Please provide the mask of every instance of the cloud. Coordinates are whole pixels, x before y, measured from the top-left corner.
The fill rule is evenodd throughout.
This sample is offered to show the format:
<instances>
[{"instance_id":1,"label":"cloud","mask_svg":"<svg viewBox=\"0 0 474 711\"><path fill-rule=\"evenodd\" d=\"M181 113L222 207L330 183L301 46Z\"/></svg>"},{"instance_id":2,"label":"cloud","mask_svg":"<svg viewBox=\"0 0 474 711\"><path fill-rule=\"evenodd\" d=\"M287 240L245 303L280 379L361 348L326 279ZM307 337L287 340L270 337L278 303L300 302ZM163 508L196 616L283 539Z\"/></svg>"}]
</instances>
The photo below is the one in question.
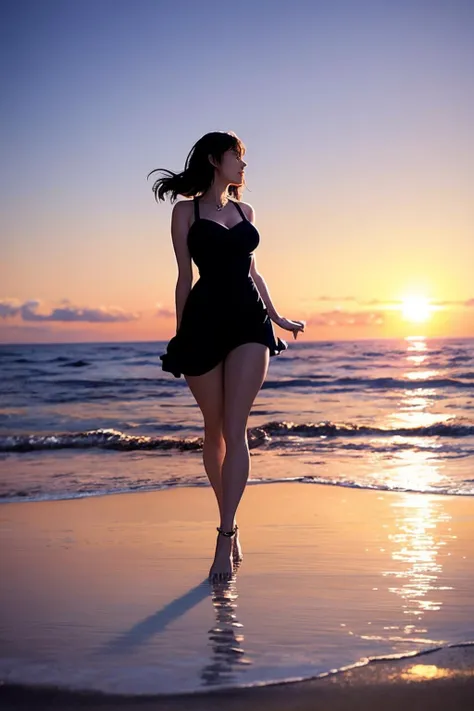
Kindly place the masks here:
<instances>
[{"instance_id":1,"label":"cloud","mask_svg":"<svg viewBox=\"0 0 474 711\"><path fill-rule=\"evenodd\" d=\"M305 304L314 304L318 302L324 302L343 303L352 302L362 306L379 306L387 308L396 308L400 306L402 302L400 301L389 301L372 298L364 300L353 296L336 297L325 295L314 298L306 298L300 299L300 303Z\"/></svg>"},{"instance_id":2,"label":"cloud","mask_svg":"<svg viewBox=\"0 0 474 711\"><path fill-rule=\"evenodd\" d=\"M22 303L17 300L8 298L0 300L0 316L4 318L12 317L19 314L22 320L28 322L45 322L49 321L60 322L79 322L98 323L127 322L139 319L139 314L124 311L121 307L103 307L91 308L74 306L68 300L63 299L60 306L52 309L49 313L38 313L37 309L41 304L40 300L28 300Z\"/></svg>"},{"instance_id":3,"label":"cloud","mask_svg":"<svg viewBox=\"0 0 474 711\"><path fill-rule=\"evenodd\" d=\"M359 305L374 306L379 306L383 308L398 308L402 305L402 301L398 300L394 300L390 301L372 298L367 300L360 300L357 302Z\"/></svg>"},{"instance_id":4,"label":"cloud","mask_svg":"<svg viewBox=\"0 0 474 711\"><path fill-rule=\"evenodd\" d=\"M339 297L334 297L322 295L318 297L311 297L301 298L300 301L303 304L313 304L319 302L355 302L357 301L356 297L351 296Z\"/></svg>"},{"instance_id":5,"label":"cloud","mask_svg":"<svg viewBox=\"0 0 474 711\"><path fill-rule=\"evenodd\" d=\"M373 311L344 311L340 309L335 309L330 311L317 313L310 315L306 320L307 326L353 326L357 327L362 326L380 326L384 324L385 318L383 312Z\"/></svg>"},{"instance_id":6,"label":"cloud","mask_svg":"<svg viewBox=\"0 0 474 711\"><path fill-rule=\"evenodd\" d=\"M400 310L403 304L402 300L385 301L373 298L364 300L349 296L339 298L325 295L312 299L306 298L299 301L308 308L316 302L334 302L338 304L342 302L355 302L358 306L371 307L371 310L348 311L339 306L330 311L322 312L314 311L305 317L308 326L376 326L384 324L387 316L390 312ZM429 301L433 310L451 306L455 307L474 308L474 297L464 300L438 301Z\"/></svg>"},{"instance_id":7,"label":"cloud","mask_svg":"<svg viewBox=\"0 0 474 711\"><path fill-rule=\"evenodd\" d=\"M436 301L431 303L437 306L455 306L474 307L474 298L472 298L465 300L443 301Z\"/></svg>"},{"instance_id":8,"label":"cloud","mask_svg":"<svg viewBox=\"0 0 474 711\"><path fill-rule=\"evenodd\" d=\"M21 303L17 299L9 298L5 298L0 300L0 318L6 318L13 317L19 313L21 307Z\"/></svg>"},{"instance_id":9,"label":"cloud","mask_svg":"<svg viewBox=\"0 0 474 711\"><path fill-rule=\"evenodd\" d=\"M350 296L340 297L322 296L321 296L316 299L318 301L335 301L339 302L350 301L354 302L357 301L356 297Z\"/></svg>"},{"instance_id":10,"label":"cloud","mask_svg":"<svg viewBox=\"0 0 474 711\"><path fill-rule=\"evenodd\" d=\"M176 313L172 310L168 309L165 307L163 307L161 303L157 303L159 304L156 304L156 310L155 314L157 317L168 318L174 318L175 314Z\"/></svg>"}]
</instances>

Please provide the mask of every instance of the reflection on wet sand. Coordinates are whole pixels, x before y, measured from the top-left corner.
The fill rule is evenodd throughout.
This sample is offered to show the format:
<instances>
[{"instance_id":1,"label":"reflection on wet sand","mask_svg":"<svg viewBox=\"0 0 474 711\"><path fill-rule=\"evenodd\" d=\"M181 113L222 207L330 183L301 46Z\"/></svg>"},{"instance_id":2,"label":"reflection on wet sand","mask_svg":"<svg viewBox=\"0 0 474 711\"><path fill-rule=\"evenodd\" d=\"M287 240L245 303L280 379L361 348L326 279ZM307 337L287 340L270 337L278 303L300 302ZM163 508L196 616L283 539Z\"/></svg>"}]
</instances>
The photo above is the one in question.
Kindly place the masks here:
<instances>
[{"instance_id":1,"label":"reflection on wet sand","mask_svg":"<svg viewBox=\"0 0 474 711\"><path fill-rule=\"evenodd\" d=\"M388 538L394 545L391 554L392 560L400 564L397 569L386 571L383 576L394 579L394 584L388 590L400 597L404 614L413 618L420 619L426 611L439 611L443 603L442 591L452 590L452 587L439 585L438 580L442 572L442 562L439 555L442 548L453 537L442 525L450 521L451 517L444 509L444 500L425 496L407 495L404 501L391 504L400 514L396 524L397 531L389 534Z\"/></svg>"},{"instance_id":2,"label":"reflection on wet sand","mask_svg":"<svg viewBox=\"0 0 474 711\"><path fill-rule=\"evenodd\" d=\"M470 669L445 668L434 665L420 664L416 664L403 671L399 676L399 678L413 682L434 679L468 678L474 676L474 670Z\"/></svg>"},{"instance_id":3,"label":"reflection on wet sand","mask_svg":"<svg viewBox=\"0 0 474 711\"><path fill-rule=\"evenodd\" d=\"M241 633L242 625L238 622L236 614L238 596L235 579L225 582L212 584L212 601L216 617L216 625L208 631L211 648L210 661L201 671L201 679L204 686L228 684L236 682L239 675L244 671L246 666L252 663L245 655L242 645L245 636Z\"/></svg>"}]
</instances>

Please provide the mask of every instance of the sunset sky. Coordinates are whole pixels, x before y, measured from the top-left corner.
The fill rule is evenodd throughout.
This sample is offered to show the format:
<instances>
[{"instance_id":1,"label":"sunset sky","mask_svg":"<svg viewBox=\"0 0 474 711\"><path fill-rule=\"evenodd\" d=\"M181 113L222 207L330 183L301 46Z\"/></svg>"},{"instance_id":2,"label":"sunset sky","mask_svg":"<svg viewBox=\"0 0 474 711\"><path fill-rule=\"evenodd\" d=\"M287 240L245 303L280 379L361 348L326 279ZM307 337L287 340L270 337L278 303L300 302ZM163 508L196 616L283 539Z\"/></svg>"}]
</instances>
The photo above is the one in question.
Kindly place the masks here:
<instances>
[{"instance_id":1,"label":"sunset sky","mask_svg":"<svg viewBox=\"0 0 474 711\"><path fill-rule=\"evenodd\" d=\"M234 130L247 145L247 187L242 200L254 205L261 241L255 256L276 307L283 316L308 321L302 340L413 336L474 336L474 3L470 0L244 0L237 3L146 0L5 0L2 4L2 143L0 307L0 343L169 339L175 331L174 292L177 270L169 229L171 204L154 202L148 172L159 167L180 171L191 147L202 134L215 130ZM291 334L275 327L278 336L292 339Z\"/></svg>"}]
</instances>

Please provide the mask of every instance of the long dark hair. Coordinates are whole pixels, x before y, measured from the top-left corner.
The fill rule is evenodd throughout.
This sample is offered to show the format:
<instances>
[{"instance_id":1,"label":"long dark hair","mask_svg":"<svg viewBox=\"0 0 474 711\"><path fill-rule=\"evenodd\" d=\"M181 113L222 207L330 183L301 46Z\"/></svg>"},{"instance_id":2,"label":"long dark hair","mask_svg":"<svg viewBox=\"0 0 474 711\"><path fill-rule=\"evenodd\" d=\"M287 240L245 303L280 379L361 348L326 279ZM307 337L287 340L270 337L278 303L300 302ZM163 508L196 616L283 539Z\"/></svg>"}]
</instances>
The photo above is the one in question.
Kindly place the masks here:
<instances>
[{"instance_id":1,"label":"long dark hair","mask_svg":"<svg viewBox=\"0 0 474 711\"><path fill-rule=\"evenodd\" d=\"M188 155L183 172L177 173L164 169L155 169L148 174L147 179L154 172L161 171L167 175L156 180L152 187L156 201L164 199L169 192L171 203L176 202L177 196L192 197L205 193L210 187L214 179L214 167L210 162L208 156L212 156L217 163L221 163L222 155L228 150L235 150L241 158L245 152L245 146L233 131L226 132L217 131L208 133L201 137L194 145ZM243 190L243 186L229 185L228 194L240 200Z\"/></svg>"}]
</instances>

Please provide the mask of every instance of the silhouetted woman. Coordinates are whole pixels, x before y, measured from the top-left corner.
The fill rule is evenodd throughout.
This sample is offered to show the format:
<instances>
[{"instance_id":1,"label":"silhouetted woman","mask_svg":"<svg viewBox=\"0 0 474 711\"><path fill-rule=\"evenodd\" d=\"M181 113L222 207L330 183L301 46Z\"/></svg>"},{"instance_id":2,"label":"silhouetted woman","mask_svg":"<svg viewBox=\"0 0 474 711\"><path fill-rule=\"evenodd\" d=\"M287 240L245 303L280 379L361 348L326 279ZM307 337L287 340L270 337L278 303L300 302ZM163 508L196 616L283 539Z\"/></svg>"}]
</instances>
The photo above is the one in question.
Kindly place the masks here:
<instances>
[{"instance_id":1,"label":"silhouetted woman","mask_svg":"<svg viewBox=\"0 0 474 711\"><path fill-rule=\"evenodd\" d=\"M179 196L194 199L177 201L172 210L171 235L178 268L178 275L175 293L176 315L176 334L169 342L165 353L161 355L162 369L178 377L183 375L203 415L204 423L203 461L206 472L217 498L220 516L214 561L209 572L210 580L225 580L230 578L243 557L236 522L236 512L249 476L250 460L247 436L247 422L252 405L265 379L270 357L286 349L287 343L275 337L271 321L294 334L305 330L305 322L289 320L279 315L271 300L267 285L257 270L255 252L260 240L253 208L240 200L244 184L245 146L233 132L211 132L200 138L190 151L183 171L177 174L163 169L155 169L165 174L153 184L155 199L164 200L168 193L173 204ZM192 259L199 271L199 279L192 285Z\"/></svg>"}]
</instances>

